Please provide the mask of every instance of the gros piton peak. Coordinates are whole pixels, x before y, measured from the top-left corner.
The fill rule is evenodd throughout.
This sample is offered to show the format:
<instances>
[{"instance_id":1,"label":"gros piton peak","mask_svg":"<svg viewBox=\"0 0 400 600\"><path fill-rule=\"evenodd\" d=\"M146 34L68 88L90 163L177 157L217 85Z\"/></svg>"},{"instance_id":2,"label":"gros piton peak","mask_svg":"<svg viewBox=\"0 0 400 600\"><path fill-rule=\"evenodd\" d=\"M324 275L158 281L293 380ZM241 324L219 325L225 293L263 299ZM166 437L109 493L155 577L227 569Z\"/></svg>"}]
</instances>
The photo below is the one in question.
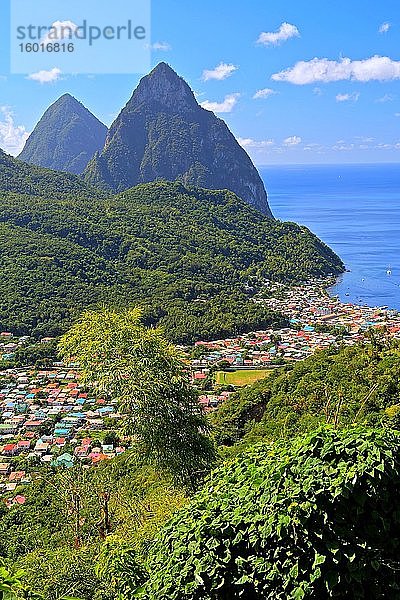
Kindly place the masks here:
<instances>
[{"instance_id":1,"label":"gros piton peak","mask_svg":"<svg viewBox=\"0 0 400 600\"><path fill-rule=\"evenodd\" d=\"M188 84L168 65L162 62L140 81L131 98L111 126L103 150L95 155L85 170L85 177L88 182L118 192L140 184L162 179L169 181L181 181L184 185L212 189L228 189L265 214L271 216L264 185L257 170L246 152L239 144L224 122L213 113L200 107Z\"/></svg>"},{"instance_id":2,"label":"gros piton peak","mask_svg":"<svg viewBox=\"0 0 400 600\"><path fill-rule=\"evenodd\" d=\"M195 110L198 105L192 90L182 77L178 76L176 72L165 62L161 62L146 76L142 78L138 86L134 92L128 104L130 108L140 108L147 109L152 108L169 109L175 112L178 110Z\"/></svg>"}]
</instances>

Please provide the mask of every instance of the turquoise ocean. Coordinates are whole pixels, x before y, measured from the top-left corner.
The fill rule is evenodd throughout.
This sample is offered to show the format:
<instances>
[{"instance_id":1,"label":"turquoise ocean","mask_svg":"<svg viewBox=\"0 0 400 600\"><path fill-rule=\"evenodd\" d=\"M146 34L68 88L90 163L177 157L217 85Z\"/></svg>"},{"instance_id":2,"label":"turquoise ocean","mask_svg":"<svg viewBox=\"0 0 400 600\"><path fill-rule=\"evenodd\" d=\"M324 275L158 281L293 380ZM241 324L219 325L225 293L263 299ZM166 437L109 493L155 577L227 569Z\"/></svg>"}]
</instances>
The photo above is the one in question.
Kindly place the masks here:
<instances>
[{"instance_id":1,"label":"turquoise ocean","mask_svg":"<svg viewBox=\"0 0 400 600\"><path fill-rule=\"evenodd\" d=\"M261 168L260 171L268 191L270 205L275 217L284 220L293 221L307 226L335 251L343 260L348 270L339 280L332 292L339 295L342 301L373 306L386 306L400 310L400 165L392 164L373 165L338 165L286 166Z\"/></svg>"}]
</instances>

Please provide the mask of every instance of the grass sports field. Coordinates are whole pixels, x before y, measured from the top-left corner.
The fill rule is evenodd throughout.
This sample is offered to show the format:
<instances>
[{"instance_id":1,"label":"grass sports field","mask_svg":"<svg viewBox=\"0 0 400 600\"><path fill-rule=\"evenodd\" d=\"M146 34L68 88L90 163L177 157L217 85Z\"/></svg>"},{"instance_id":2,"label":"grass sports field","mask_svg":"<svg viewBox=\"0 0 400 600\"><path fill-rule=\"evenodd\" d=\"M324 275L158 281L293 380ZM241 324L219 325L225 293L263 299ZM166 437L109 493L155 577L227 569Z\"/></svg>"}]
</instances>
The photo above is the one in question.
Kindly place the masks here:
<instances>
[{"instance_id":1,"label":"grass sports field","mask_svg":"<svg viewBox=\"0 0 400 600\"><path fill-rule=\"evenodd\" d=\"M227 385L242 386L246 385L251 384L270 375L272 372L272 370L262 369L256 370L241 370L229 372L220 371L216 372L216 381L217 385Z\"/></svg>"}]
</instances>

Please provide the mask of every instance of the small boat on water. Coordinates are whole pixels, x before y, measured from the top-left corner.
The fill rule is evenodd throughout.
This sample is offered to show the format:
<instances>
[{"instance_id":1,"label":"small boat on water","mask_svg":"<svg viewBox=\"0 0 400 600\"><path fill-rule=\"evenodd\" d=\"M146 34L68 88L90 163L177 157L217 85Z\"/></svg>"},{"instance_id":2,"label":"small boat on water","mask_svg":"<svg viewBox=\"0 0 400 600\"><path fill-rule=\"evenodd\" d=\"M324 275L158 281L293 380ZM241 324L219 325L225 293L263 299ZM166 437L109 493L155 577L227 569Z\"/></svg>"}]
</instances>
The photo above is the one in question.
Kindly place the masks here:
<instances>
[{"instance_id":1,"label":"small boat on water","mask_svg":"<svg viewBox=\"0 0 400 600\"><path fill-rule=\"evenodd\" d=\"M392 271L390 265L389 265L387 269L386 274L390 276L391 274L392 276Z\"/></svg>"}]
</instances>

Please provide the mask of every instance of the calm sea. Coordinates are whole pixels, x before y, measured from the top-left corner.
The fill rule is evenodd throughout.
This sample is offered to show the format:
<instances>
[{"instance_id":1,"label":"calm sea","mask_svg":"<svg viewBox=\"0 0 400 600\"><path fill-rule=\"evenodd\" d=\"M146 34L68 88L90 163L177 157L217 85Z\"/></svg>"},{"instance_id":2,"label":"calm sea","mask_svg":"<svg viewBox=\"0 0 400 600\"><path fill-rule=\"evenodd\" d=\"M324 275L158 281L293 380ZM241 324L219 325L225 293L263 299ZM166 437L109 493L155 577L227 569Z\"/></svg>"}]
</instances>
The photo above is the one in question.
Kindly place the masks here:
<instances>
[{"instance_id":1,"label":"calm sea","mask_svg":"<svg viewBox=\"0 0 400 600\"><path fill-rule=\"evenodd\" d=\"M307 226L334 250L342 259L350 272L343 275L333 290L343 301L378 306L386 305L400 310L400 165L381 165L338 165L288 166L261 168L261 174L268 190L270 206L276 218L293 221Z\"/></svg>"}]
</instances>

